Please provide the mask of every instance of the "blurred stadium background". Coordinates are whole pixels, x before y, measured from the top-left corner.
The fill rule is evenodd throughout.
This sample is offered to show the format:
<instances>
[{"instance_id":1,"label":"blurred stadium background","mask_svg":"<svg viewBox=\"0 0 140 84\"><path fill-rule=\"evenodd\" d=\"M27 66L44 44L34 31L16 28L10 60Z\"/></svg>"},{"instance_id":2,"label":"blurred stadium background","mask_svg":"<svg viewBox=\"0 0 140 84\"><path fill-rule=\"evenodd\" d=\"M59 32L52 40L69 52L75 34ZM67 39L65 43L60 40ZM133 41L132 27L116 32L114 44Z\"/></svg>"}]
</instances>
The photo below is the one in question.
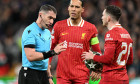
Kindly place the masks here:
<instances>
[{"instance_id":1,"label":"blurred stadium background","mask_svg":"<svg viewBox=\"0 0 140 84\"><path fill-rule=\"evenodd\" d=\"M21 66L21 37L22 33L26 26L27 26L36 20L38 13L39 7L43 4L50 4L56 7L56 8L58 12L57 18L54 22L65 19L69 17L67 9L69 0L0 0L0 84L18 84L17 81L18 73ZM96 25L99 35L98 35L100 43L100 46L103 53L104 40L104 36L107 30L105 27L104 29L102 25L101 18L102 12L105 6L110 4L119 6L122 10L122 14L120 22L124 28L126 28L131 35L132 38L134 42L133 46L134 56L134 63L130 66L127 67L130 81L130 84L139 84L140 82L140 0L86 0L85 7L85 11L82 15L84 19ZM56 66L52 66L53 74L55 77L55 72ZM54 58L53 65L57 63L56 58ZM91 83L94 84L96 83Z\"/></svg>"}]
</instances>

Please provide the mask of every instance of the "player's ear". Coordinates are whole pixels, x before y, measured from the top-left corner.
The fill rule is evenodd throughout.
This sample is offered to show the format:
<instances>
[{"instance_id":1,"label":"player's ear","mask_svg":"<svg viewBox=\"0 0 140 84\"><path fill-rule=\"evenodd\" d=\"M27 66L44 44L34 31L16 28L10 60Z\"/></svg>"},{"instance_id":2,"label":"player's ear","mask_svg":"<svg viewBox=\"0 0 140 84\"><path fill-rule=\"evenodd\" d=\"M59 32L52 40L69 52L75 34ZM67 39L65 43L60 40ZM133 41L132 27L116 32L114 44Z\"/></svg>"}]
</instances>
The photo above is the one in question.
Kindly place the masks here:
<instances>
[{"instance_id":1,"label":"player's ear","mask_svg":"<svg viewBox=\"0 0 140 84\"><path fill-rule=\"evenodd\" d=\"M70 4L68 7L68 12L70 9Z\"/></svg>"},{"instance_id":2,"label":"player's ear","mask_svg":"<svg viewBox=\"0 0 140 84\"><path fill-rule=\"evenodd\" d=\"M107 17L107 21L110 22L111 18L112 17L108 15Z\"/></svg>"},{"instance_id":3,"label":"player's ear","mask_svg":"<svg viewBox=\"0 0 140 84\"><path fill-rule=\"evenodd\" d=\"M39 12L38 16L39 18L42 14L43 13Z\"/></svg>"}]
</instances>

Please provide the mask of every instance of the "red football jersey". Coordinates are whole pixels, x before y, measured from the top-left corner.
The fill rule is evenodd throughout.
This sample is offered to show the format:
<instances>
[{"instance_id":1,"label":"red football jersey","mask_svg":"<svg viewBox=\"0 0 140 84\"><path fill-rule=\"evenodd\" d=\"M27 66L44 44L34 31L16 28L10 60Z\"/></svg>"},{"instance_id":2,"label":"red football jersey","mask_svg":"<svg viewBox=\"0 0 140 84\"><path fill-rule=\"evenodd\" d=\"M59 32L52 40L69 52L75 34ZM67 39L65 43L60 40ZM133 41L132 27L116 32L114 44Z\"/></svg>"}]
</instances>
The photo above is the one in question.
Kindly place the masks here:
<instances>
[{"instance_id":1,"label":"red football jersey","mask_svg":"<svg viewBox=\"0 0 140 84\"><path fill-rule=\"evenodd\" d=\"M54 46L59 43L64 42L64 45L68 47L67 48L66 51L62 52L58 55L57 72L57 77L60 77L72 79L76 79L80 77L86 77L88 79L89 74L89 70L85 65L82 58L81 59L82 52L90 50L90 39L97 36L97 31L96 27L92 24L82 19L78 26L72 26L70 20L68 19L66 20L58 21L54 26L54 32L53 37L54 39L52 41L52 46Z\"/></svg>"},{"instance_id":2,"label":"red football jersey","mask_svg":"<svg viewBox=\"0 0 140 84\"><path fill-rule=\"evenodd\" d=\"M100 56L96 56L95 54L94 60L98 62L104 63L103 67L102 78L101 80L104 81L113 81L124 80L128 80L128 77L126 68L126 64L132 64L133 60L133 55L132 44L133 42L129 34L126 30L127 29L122 28L119 23L118 25L117 23L117 25L113 27L114 28L110 30L106 33L105 38L104 55Z\"/></svg>"}]
</instances>

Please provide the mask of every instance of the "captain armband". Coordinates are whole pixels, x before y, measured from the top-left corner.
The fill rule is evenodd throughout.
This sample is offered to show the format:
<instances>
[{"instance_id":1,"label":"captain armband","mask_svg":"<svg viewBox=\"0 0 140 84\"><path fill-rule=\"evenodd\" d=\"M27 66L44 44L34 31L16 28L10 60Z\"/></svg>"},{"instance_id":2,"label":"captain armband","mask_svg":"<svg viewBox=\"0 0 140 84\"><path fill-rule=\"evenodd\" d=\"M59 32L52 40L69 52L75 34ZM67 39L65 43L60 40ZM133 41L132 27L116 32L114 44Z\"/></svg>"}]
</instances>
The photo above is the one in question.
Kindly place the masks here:
<instances>
[{"instance_id":1,"label":"captain armband","mask_svg":"<svg viewBox=\"0 0 140 84\"><path fill-rule=\"evenodd\" d=\"M91 43L89 44L94 45L99 43L99 41L97 37L96 37L92 38L91 39Z\"/></svg>"},{"instance_id":2,"label":"captain armband","mask_svg":"<svg viewBox=\"0 0 140 84\"><path fill-rule=\"evenodd\" d=\"M51 51L45 52L42 53L44 58L45 59L46 59L55 55L57 55L57 53L53 50L49 50Z\"/></svg>"}]
</instances>

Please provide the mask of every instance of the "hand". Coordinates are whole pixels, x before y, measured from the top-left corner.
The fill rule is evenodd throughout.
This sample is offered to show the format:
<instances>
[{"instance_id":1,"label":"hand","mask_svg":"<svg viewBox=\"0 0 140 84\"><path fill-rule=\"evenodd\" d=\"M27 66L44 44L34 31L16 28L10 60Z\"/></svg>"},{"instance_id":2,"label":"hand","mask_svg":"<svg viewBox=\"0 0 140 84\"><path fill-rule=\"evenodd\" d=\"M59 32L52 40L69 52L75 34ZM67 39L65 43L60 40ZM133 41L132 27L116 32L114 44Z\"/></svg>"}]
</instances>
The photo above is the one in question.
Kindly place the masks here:
<instances>
[{"instance_id":1,"label":"hand","mask_svg":"<svg viewBox=\"0 0 140 84\"><path fill-rule=\"evenodd\" d=\"M83 61L88 60L93 59L93 58L95 54L93 54L93 53L90 49L89 52L83 52L82 56L81 54L82 58L83 59L85 60Z\"/></svg>"},{"instance_id":2,"label":"hand","mask_svg":"<svg viewBox=\"0 0 140 84\"><path fill-rule=\"evenodd\" d=\"M95 72L92 71L90 76L91 78L91 80L96 81L100 79L101 77L101 73Z\"/></svg>"},{"instance_id":3,"label":"hand","mask_svg":"<svg viewBox=\"0 0 140 84\"><path fill-rule=\"evenodd\" d=\"M63 42L59 44L54 48L54 51L58 54L61 52L66 50L66 46L63 46L63 43L65 42Z\"/></svg>"},{"instance_id":4,"label":"hand","mask_svg":"<svg viewBox=\"0 0 140 84\"><path fill-rule=\"evenodd\" d=\"M49 79L49 84L54 84L53 80L51 79Z\"/></svg>"}]
</instances>

